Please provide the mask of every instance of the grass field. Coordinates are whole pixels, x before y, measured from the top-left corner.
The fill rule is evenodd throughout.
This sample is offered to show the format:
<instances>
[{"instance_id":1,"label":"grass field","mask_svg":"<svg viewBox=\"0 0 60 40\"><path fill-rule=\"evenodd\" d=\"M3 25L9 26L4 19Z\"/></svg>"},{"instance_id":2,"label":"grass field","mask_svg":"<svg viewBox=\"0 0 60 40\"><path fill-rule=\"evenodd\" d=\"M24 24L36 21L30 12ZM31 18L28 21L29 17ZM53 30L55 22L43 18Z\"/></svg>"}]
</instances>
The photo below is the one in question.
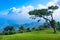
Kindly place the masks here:
<instances>
[{"instance_id":1,"label":"grass field","mask_svg":"<svg viewBox=\"0 0 60 40\"><path fill-rule=\"evenodd\" d=\"M55 34L54 34L52 29L47 29L47 30L35 31L31 32L21 33L10 35L2 35L0 36L0 40L60 40L60 32L56 31L58 32Z\"/></svg>"}]
</instances>

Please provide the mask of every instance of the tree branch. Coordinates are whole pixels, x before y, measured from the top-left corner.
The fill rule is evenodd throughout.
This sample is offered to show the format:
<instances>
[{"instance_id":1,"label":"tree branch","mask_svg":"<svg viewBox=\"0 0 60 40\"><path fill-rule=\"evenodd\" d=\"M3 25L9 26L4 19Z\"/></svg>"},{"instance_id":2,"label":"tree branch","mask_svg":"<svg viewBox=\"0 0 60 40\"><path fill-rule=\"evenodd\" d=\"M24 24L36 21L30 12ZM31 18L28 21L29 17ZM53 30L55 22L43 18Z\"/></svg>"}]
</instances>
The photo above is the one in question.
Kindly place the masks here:
<instances>
[{"instance_id":1,"label":"tree branch","mask_svg":"<svg viewBox=\"0 0 60 40\"><path fill-rule=\"evenodd\" d=\"M51 21L43 16L42 17L42 18L49 21L49 22Z\"/></svg>"}]
</instances>

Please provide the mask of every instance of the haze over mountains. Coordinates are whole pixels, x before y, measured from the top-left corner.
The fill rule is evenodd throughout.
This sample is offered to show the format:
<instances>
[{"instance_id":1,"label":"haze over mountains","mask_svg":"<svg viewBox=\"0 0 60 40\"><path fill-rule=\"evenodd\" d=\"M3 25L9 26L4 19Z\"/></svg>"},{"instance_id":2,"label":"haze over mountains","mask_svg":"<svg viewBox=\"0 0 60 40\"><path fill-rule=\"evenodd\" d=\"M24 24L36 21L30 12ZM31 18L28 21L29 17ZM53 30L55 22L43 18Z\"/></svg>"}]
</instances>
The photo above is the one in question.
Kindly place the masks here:
<instances>
[{"instance_id":1,"label":"haze over mountains","mask_svg":"<svg viewBox=\"0 0 60 40\"><path fill-rule=\"evenodd\" d=\"M16 26L15 27L15 28L21 25L23 25L27 27L33 26L37 26L43 23L44 22L43 18L39 23L37 22L38 18L35 20L31 19L29 14L27 13L30 11L36 9L40 9L47 8L49 6L53 5L57 5L58 3L59 9L55 10L57 11L54 11L53 15L55 20L58 21L60 21L60 1L56 0L52 0L50 1L46 4L45 5L41 4L40 3L36 5L35 3L36 7L32 5L29 5L20 7L16 8L18 7L13 7L9 9L5 10L1 12L0 13L0 30L3 30L1 29L8 25ZM32 1L34 2L35 0ZM44 1L45 0L43 0L43 1ZM49 16L49 18L50 18L50 17Z\"/></svg>"},{"instance_id":2,"label":"haze over mountains","mask_svg":"<svg viewBox=\"0 0 60 40\"><path fill-rule=\"evenodd\" d=\"M28 15L29 14L25 15L27 14L23 15L25 13L20 13L19 15L13 12L13 9L10 9L8 13L4 15L1 15L0 18L0 30L3 30L3 28L9 25L12 26L14 26L14 28L17 28L21 26L22 25L26 27L26 28L31 27L38 26L42 24L44 22L42 22L44 20L40 20L42 21L40 22L38 24L37 19L35 20L31 19Z\"/></svg>"}]
</instances>

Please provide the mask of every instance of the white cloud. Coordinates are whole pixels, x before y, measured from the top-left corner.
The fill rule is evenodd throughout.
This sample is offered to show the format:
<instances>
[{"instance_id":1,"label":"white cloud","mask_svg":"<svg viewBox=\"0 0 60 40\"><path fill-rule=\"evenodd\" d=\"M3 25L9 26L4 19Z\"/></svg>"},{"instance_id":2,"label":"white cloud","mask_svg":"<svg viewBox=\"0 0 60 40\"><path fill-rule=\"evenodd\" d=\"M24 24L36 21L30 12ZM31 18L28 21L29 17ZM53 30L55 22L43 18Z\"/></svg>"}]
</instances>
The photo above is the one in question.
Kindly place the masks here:
<instances>
[{"instance_id":1,"label":"white cloud","mask_svg":"<svg viewBox=\"0 0 60 40\"><path fill-rule=\"evenodd\" d=\"M55 5L53 6L57 5L57 4L59 0L53 0L49 2L48 1L47 6L50 6Z\"/></svg>"},{"instance_id":2,"label":"white cloud","mask_svg":"<svg viewBox=\"0 0 60 40\"><path fill-rule=\"evenodd\" d=\"M33 21L31 19L29 19L30 16L29 15L28 13L29 11L34 10L34 7L30 5L29 6L22 6L21 8L16 8L16 7L13 7L8 10L9 12L7 12L8 14L5 15L2 15L5 19L7 19L7 20L14 20L15 22L17 22L17 23L24 23L24 22L28 22L28 21L30 22L29 20ZM4 13L3 14L4 14ZM28 20L28 21L27 21Z\"/></svg>"},{"instance_id":3,"label":"white cloud","mask_svg":"<svg viewBox=\"0 0 60 40\"><path fill-rule=\"evenodd\" d=\"M22 14L26 14L30 11L36 9L41 9L49 7L47 6L56 5L57 4L59 0L53 0L49 2L45 5L41 4L38 4L36 8L31 5L19 7L19 8L14 7L10 8L10 11L14 13L11 14L15 14L20 15L22 12Z\"/></svg>"},{"instance_id":4,"label":"white cloud","mask_svg":"<svg viewBox=\"0 0 60 40\"><path fill-rule=\"evenodd\" d=\"M27 13L32 10L34 10L34 7L29 5L29 6L24 7L26 6L23 6L21 9L22 13Z\"/></svg>"},{"instance_id":5,"label":"white cloud","mask_svg":"<svg viewBox=\"0 0 60 40\"><path fill-rule=\"evenodd\" d=\"M48 8L44 5L40 4L39 3L37 8L40 9Z\"/></svg>"},{"instance_id":6,"label":"white cloud","mask_svg":"<svg viewBox=\"0 0 60 40\"><path fill-rule=\"evenodd\" d=\"M47 6L57 5L54 3L54 2L48 2Z\"/></svg>"},{"instance_id":7,"label":"white cloud","mask_svg":"<svg viewBox=\"0 0 60 40\"><path fill-rule=\"evenodd\" d=\"M60 1L58 0L53 0L49 2L45 5L41 4L40 5L39 3L37 8L39 9L48 8L48 6L52 6L53 5L54 6L59 4L56 4Z\"/></svg>"},{"instance_id":8,"label":"white cloud","mask_svg":"<svg viewBox=\"0 0 60 40\"><path fill-rule=\"evenodd\" d=\"M10 8L10 11L18 14L18 13L22 14L20 13L28 13L29 11L34 9L34 7L30 5L28 6L23 6L20 8L18 8L14 7ZM12 12L12 14L13 14L13 13Z\"/></svg>"},{"instance_id":9,"label":"white cloud","mask_svg":"<svg viewBox=\"0 0 60 40\"><path fill-rule=\"evenodd\" d=\"M47 3L47 6L51 6L54 5L55 6L55 5L58 5L59 6L59 9L56 10L54 11L53 16L55 20L60 21L60 18L59 17L60 17L59 13L60 14L60 5L58 5L59 0L53 0Z\"/></svg>"},{"instance_id":10,"label":"white cloud","mask_svg":"<svg viewBox=\"0 0 60 40\"><path fill-rule=\"evenodd\" d=\"M11 10L10 11L14 12L15 13L21 12L19 11L22 9L14 7L13 7L9 9Z\"/></svg>"},{"instance_id":11,"label":"white cloud","mask_svg":"<svg viewBox=\"0 0 60 40\"><path fill-rule=\"evenodd\" d=\"M56 10L55 10L53 14L54 19L58 21L60 21L60 8Z\"/></svg>"},{"instance_id":12,"label":"white cloud","mask_svg":"<svg viewBox=\"0 0 60 40\"><path fill-rule=\"evenodd\" d=\"M13 12L17 11L16 10L16 8L15 7L13 7L9 9L12 9Z\"/></svg>"},{"instance_id":13,"label":"white cloud","mask_svg":"<svg viewBox=\"0 0 60 40\"><path fill-rule=\"evenodd\" d=\"M47 6L56 5L58 1L59 0L53 0L49 2L45 5L41 4L38 4L36 8L35 7L31 5L19 7L20 8L13 7L9 9L6 13L5 12L1 14L6 15L3 17L5 18L11 20L9 19L14 20L19 22L19 23L23 21L30 20L29 17L30 17L28 13L30 11L36 9L41 9L49 7ZM55 19L59 17L60 17L59 12L60 12L60 8L54 12L54 17ZM10 14L8 15L5 14L9 13L7 12L10 11ZM9 15L11 14L12 14L14 15ZM16 16L16 14L17 14L17 15ZM59 20L60 20L60 19L59 18Z\"/></svg>"},{"instance_id":14,"label":"white cloud","mask_svg":"<svg viewBox=\"0 0 60 40\"><path fill-rule=\"evenodd\" d=\"M55 3L56 3L60 0L51 0Z\"/></svg>"}]
</instances>

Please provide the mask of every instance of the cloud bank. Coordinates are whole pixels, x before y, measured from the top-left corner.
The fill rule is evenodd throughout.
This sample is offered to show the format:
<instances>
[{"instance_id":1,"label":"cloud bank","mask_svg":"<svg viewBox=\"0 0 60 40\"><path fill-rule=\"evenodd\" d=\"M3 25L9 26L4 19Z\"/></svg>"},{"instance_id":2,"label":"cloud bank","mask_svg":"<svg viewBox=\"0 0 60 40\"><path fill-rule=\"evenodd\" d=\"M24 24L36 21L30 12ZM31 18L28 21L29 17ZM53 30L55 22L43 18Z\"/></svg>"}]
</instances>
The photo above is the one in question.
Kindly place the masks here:
<instances>
[{"instance_id":1,"label":"cloud bank","mask_svg":"<svg viewBox=\"0 0 60 40\"><path fill-rule=\"evenodd\" d=\"M6 19L8 21L8 20L13 20L14 21L14 23L17 23L17 24L22 24L27 22L33 22L34 20L33 20L29 18L31 16L28 14L28 12L35 9L43 9L43 8L47 8L48 6L51 6L51 5L58 5L59 0L53 0L49 2L46 5L40 4L37 5L37 7L35 7L31 5L28 5L28 6L22 6L22 7L18 7L17 9L16 7L9 8L11 9L5 10L6 11L0 12L0 18L3 18ZM60 13L59 12L60 12L60 6L59 6L59 9L56 10L55 12L53 13L54 19L56 19L57 21L60 21L59 17L60 17L60 15L59 15ZM59 20L58 19L59 19ZM36 20L35 21L36 21Z\"/></svg>"}]
</instances>

